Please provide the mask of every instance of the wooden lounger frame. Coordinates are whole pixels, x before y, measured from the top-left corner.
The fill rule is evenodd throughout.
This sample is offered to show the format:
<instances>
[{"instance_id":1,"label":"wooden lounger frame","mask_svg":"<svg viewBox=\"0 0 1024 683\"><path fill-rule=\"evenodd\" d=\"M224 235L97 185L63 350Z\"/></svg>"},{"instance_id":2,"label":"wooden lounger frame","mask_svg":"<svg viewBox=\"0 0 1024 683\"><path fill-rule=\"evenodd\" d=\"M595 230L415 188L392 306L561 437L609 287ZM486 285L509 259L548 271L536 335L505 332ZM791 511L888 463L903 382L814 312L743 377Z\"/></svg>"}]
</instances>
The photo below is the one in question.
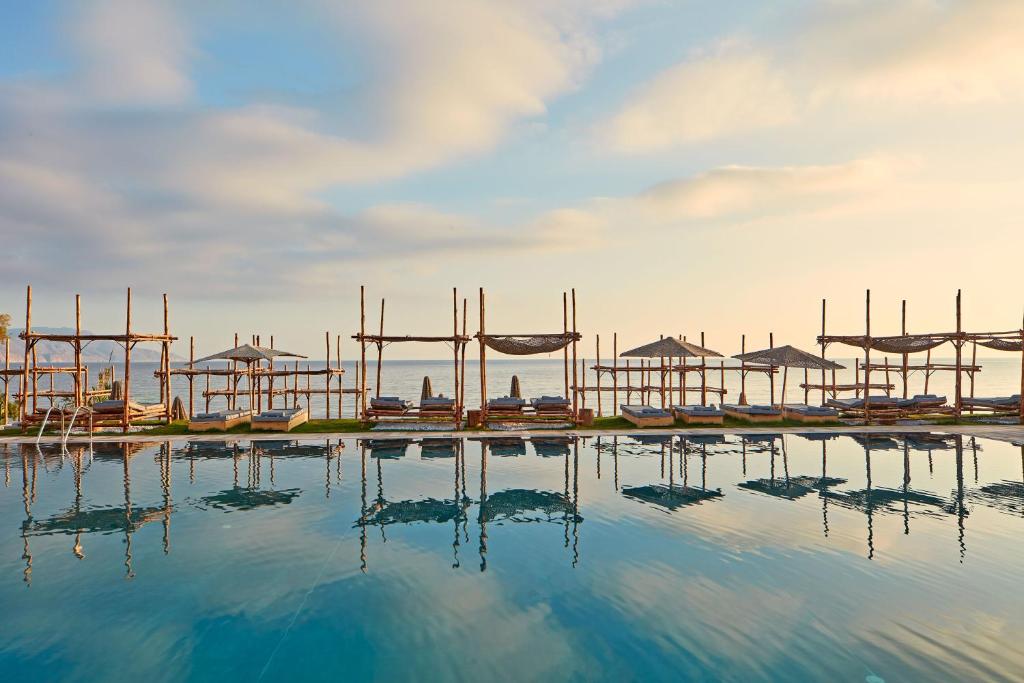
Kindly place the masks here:
<instances>
[{"instance_id":1,"label":"wooden lounger frame","mask_svg":"<svg viewBox=\"0 0 1024 683\"><path fill-rule=\"evenodd\" d=\"M226 431L238 425L251 422L252 415L251 411L231 416L225 416L219 420L198 420L190 419L188 425L189 430L194 432L215 431Z\"/></svg>"},{"instance_id":2,"label":"wooden lounger frame","mask_svg":"<svg viewBox=\"0 0 1024 683\"><path fill-rule=\"evenodd\" d=\"M781 412L776 415L754 414L731 409L723 405L722 409L725 414L736 419L752 423L756 423L777 422L783 419L784 413Z\"/></svg>"},{"instance_id":3,"label":"wooden lounger frame","mask_svg":"<svg viewBox=\"0 0 1024 683\"><path fill-rule=\"evenodd\" d=\"M675 419L671 414L653 417L645 417L633 415L626 411L622 411L621 416L628 421L638 427L644 428L649 427L660 427L673 426Z\"/></svg>"},{"instance_id":4,"label":"wooden lounger frame","mask_svg":"<svg viewBox=\"0 0 1024 683\"><path fill-rule=\"evenodd\" d=\"M680 410L673 408L671 411L675 418L686 424L702 424L719 425L724 424L724 414L712 415L705 414L703 415L692 415Z\"/></svg>"}]
</instances>

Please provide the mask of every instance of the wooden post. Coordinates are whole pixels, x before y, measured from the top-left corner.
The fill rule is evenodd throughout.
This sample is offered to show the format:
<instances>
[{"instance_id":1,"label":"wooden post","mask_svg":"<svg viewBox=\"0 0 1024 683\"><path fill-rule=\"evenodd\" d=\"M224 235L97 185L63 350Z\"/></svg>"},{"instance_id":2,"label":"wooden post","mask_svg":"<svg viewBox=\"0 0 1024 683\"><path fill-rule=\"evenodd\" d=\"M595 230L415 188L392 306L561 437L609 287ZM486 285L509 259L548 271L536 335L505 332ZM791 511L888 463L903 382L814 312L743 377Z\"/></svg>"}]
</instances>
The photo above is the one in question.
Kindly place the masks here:
<instances>
[{"instance_id":1,"label":"wooden post","mask_svg":"<svg viewBox=\"0 0 1024 683\"><path fill-rule=\"evenodd\" d=\"M745 368L746 364L745 360L741 360L740 370L741 382L741 389L740 396L737 403L744 406L747 402L745 387L745 380L747 372ZM741 334L741 354L745 354L745 334Z\"/></svg>"},{"instance_id":2,"label":"wooden post","mask_svg":"<svg viewBox=\"0 0 1024 683\"><path fill-rule=\"evenodd\" d=\"M826 343L824 338L826 334L826 299L822 298L821 321L821 333L822 337L821 348L821 359L825 361ZM823 407L826 403L826 392L825 388L826 382L826 372L824 368L822 368L821 375L821 403Z\"/></svg>"},{"instance_id":3,"label":"wooden post","mask_svg":"<svg viewBox=\"0 0 1024 683\"><path fill-rule=\"evenodd\" d=\"M28 413L28 391L30 351L33 346L31 339L31 306L32 302L31 285L28 285L26 295L26 317L24 345L24 359L22 371L20 419L23 427Z\"/></svg>"},{"instance_id":4,"label":"wooden post","mask_svg":"<svg viewBox=\"0 0 1024 683\"><path fill-rule=\"evenodd\" d=\"M962 383L961 379L962 365L962 323L961 300L961 290L958 289L956 297L956 354L955 358L956 370L955 393L955 404L954 408L956 421L959 421L961 417L962 405Z\"/></svg>"},{"instance_id":5,"label":"wooden post","mask_svg":"<svg viewBox=\"0 0 1024 683\"><path fill-rule=\"evenodd\" d=\"M231 383L232 387L232 394L230 398L230 409L237 409L237 391L239 379L238 374L238 360L233 360L231 365L232 369ZM234 348L238 348L239 339L237 331L234 335Z\"/></svg>"},{"instance_id":6,"label":"wooden post","mask_svg":"<svg viewBox=\"0 0 1024 683\"><path fill-rule=\"evenodd\" d=\"M618 415L618 369L617 360L618 356L617 349L617 332L613 334L613 416ZM628 385L628 374L627 376L627 387Z\"/></svg>"},{"instance_id":7,"label":"wooden post","mask_svg":"<svg viewBox=\"0 0 1024 683\"><path fill-rule=\"evenodd\" d=\"M330 346L329 331L325 331L325 345L326 353L325 396L326 403L325 414L325 419L330 419L331 415L331 401L330 397L331 393L331 361Z\"/></svg>"},{"instance_id":8,"label":"wooden post","mask_svg":"<svg viewBox=\"0 0 1024 683\"><path fill-rule=\"evenodd\" d=\"M162 348L164 379L164 393L162 397L164 405L166 423L170 424L172 420L171 403L170 347L171 343L168 339L170 335L169 328L169 307L168 296L165 292L162 296L163 304L164 339L161 344Z\"/></svg>"},{"instance_id":9,"label":"wooden post","mask_svg":"<svg viewBox=\"0 0 1024 683\"><path fill-rule=\"evenodd\" d=\"M706 357L701 356L701 405L706 407L707 403L706 399L707 393L706 373L707 367ZM705 349L705 336L703 330L701 333L701 347Z\"/></svg>"},{"instance_id":10,"label":"wooden post","mask_svg":"<svg viewBox=\"0 0 1024 683\"><path fill-rule=\"evenodd\" d=\"M75 313L76 317L74 351L74 363L75 367L74 384L75 403L76 407L83 405L83 390L81 384L81 341L80 337L81 333L81 295L76 293L75 298Z\"/></svg>"},{"instance_id":11,"label":"wooden post","mask_svg":"<svg viewBox=\"0 0 1024 683\"><path fill-rule=\"evenodd\" d=\"M869 415L870 407L870 353L871 347L870 324L870 290L866 290L866 306L865 313L866 331L865 338L864 383L864 412L866 425L870 423Z\"/></svg>"},{"instance_id":12,"label":"wooden post","mask_svg":"<svg viewBox=\"0 0 1024 683\"><path fill-rule=\"evenodd\" d=\"M379 399L381 390L382 364L383 342L378 338L378 348L376 372L375 396ZM381 302L380 315L379 336L383 338L384 324L384 317L385 299L382 297Z\"/></svg>"},{"instance_id":13,"label":"wooden post","mask_svg":"<svg viewBox=\"0 0 1024 683\"><path fill-rule=\"evenodd\" d=\"M970 398L973 399L975 394L975 384L977 343L975 340L972 344L972 348L971 369L969 373L970 387ZM973 401L972 402L972 406L969 411L970 413L974 414Z\"/></svg>"},{"instance_id":14,"label":"wooden post","mask_svg":"<svg viewBox=\"0 0 1024 683\"><path fill-rule=\"evenodd\" d=\"M774 405L775 390L774 373L774 366L770 365L769 366L770 394L770 405ZM770 331L769 338L769 349L774 348L774 342L773 333Z\"/></svg>"},{"instance_id":15,"label":"wooden post","mask_svg":"<svg viewBox=\"0 0 1024 683\"><path fill-rule=\"evenodd\" d=\"M929 386L931 371L931 365L930 361L931 353L931 349L926 350L925 376L924 389L924 394L929 394Z\"/></svg>"},{"instance_id":16,"label":"wooden post","mask_svg":"<svg viewBox=\"0 0 1024 683\"><path fill-rule=\"evenodd\" d=\"M123 433L128 433L130 425L130 412L129 408L130 402L130 379L131 371L130 364L132 343L131 340L131 290L130 286L127 290L126 323L125 355L124 384L122 395L123 406L122 419L122 427Z\"/></svg>"},{"instance_id":17,"label":"wooden post","mask_svg":"<svg viewBox=\"0 0 1024 683\"><path fill-rule=\"evenodd\" d=\"M458 339L459 332L458 325L458 311L457 288L453 286L453 363L454 385L454 393L452 398L455 403L455 418L456 428L461 424L461 410L459 402L460 386L459 359L459 351L460 343Z\"/></svg>"},{"instance_id":18,"label":"wooden post","mask_svg":"<svg viewBox=\"0 0 1024 683\"><path fill-rule=\"evenodd\" d=\"M194 375L190 373L188 376L189 390L189 418L194 417ZM194 360L195 353L194 336L190 336L190 350L189 369L194 370Z\"/></svg>"},{"instance_id":19,"label":"wooden post","mask_svg":"<svg viewBox=\"0 0 1024 683\"><path fill-rule=\"evenodd\" d=\"M339 371L337 382L337 418L341 420L343 411L343 400L344 394L343 381L344 377L341 356L341 336L339 333L336 337L335 353L336 351L336 366Z\"/></svg>"},{"instance_id":20,"label":"wooden post","mask_svg":"<svg viewBox=\"0 0 1024 683\"><path fill-rule=\"evenodd\" d=\"M210 413L210 403L211 399L210 392L210 375L209 368L207 368L205 376L206 380L205 395L205 412Z\"/></svg>"},{"instance_id":21,"label":"wooden post","mask_svg":"<svg viewBox=\"0 0 1024 683\"><path fill-rule=\"evenodd\" d=\"M10 339L5 337L5 367L4 384L5 388L3 410L4 426L6 427L9 423L8 407L9 403L9 383L10 379L9 375L10 365Z\"/></svg>"},{"instance_id":22,"label":"wooden post","mask_svg":"<svg viewBox=\"0 0 1024 683\"><path fill-rule=\"evenodd\" d=\"M807 405L809 404L809 386L808 388L809 380L809 370L806 368L804 368L804 404Z\"/></svg>"},{"instance_id":23,"label":"wooden post","mask_svg":"<svg viewBox=\"0 0 1024 683\"><path fill-rule=\"evenodd\" d=\"M683 356L681 359L681 366L682 366L680 382L680 405L685 406L687 403L686 391L687 383L687 357Z\"/></svg>"},{"instance_id":24,"label":"wooden post","mask_svg":"<svg viewBox=\"0 0 1024 683\"><path fill-rule=\"evenodd\" d=\"M596 380L597 402L597 412L598 416L602 416L601 376L600 336L599 334L595 336L596 340ZM584 380L585 382L586 370L584 367Z\"/></svg>"},{"instance_id":25,"label":"wooden post","mask_svg":"<svg viewBox=\"0 0 1024 683\"><path fill-rule=\"evenodd\" d=\"M783 380L782 391L780 399L780 406L785 406L784 402L785 400L787 383L788 373L788 366L784 366L784 375Z\"/></svg>"},{"instance_id":26,"label":"wooden post","mask_svg":"<svg viewBox=\"0 0 1024 683\"><path fill-rule=\"evenodd\" d=\"M891 397L890 380L890 372L888 356L884 357L884 368L886 389L885 390L887 396Z\"/></svg>"},{"instance_id":27,"label":"wooden post","mask_svg":"<svg viewBox=\"0 0 1024 683\"><path fill-rule=\"evenodd\" d=\"M366 356L365 329L365 299L364 294L365 290L365 286L360 286L360 335L361 357L360 365L361 369L361 382L360 386L359 399L362 403L362 416L365 417L366 413L366 407L365 403L366 393L366 369L367 371Z\"/></svg>"},{"instance_id":28,"label":"wooden post","mask_svg":"<svg viewBox=\"0 0 1024 683\"><path fill-rule=\"evenodd\" d=\"M902 369L903 391L903 398L906 399L908 398L909 353L902 353ZM904 299L901 306L901 332L902 336L907 336L906 321L906 300Z\"/></svg>"},{"instance_id":29,"label":"wooden post","mask_svg":"<svg viewBox=\"0 0 1024 683\"><path fill-rule=\"evenodd\" d=\"M568 370L569 355L568 342L563 349L564 391L564 395L568 400L569 396L569 368ZM567 293L563 291L563 333L567 338L568 334L568 314Z\"/></svg>"},{"instance_id":30,"label":"wooden post","mask_svg":"<svg viewBox=\"0 0 1024 683\"><path fill-rule=\"evenodd\" d=\"M1021 399L1019 402L1019 422L1024 425L1024 319L1022 319L1021 335L1021 349L1022 353L1021 364L1021 389L1020 393ZM1024 454L1024 450L1022 450L1022 454Z\"/></svg>"},{"instance_id":31,"label":"wooden post","mask_svg":"<svg viewBox=\"0 0 1024 683\"><path fill-rule=\"evenodd\" d=\"M484 290L481 286L479 289L479 356L479 372L480 376L481 398L480 408L482 421L486 420L487 412L487 385L486 374L485 311L485 295Z\"/></svg>"},{"instance_id":32,"label":"wooden post","mask_svg":"<svg viewBox=\"0 0 1024 683\"><path fill-rule=\"evenodd\" d=\"M572 302L572 331L573 335L572 340L573 379L573 385L577 386L577 343L576 339L577 331L576 308L576 302L575 289L571 288ZM574 391L573 398L573 416L574 420L578 419L578 397Z\"/></svg>"},{"instance_id":33,"label":"wooden post","mask_svg":"<svg viewBox=\"0 0 1024 683\"><path fill-rule=\"evenodd\" d=\"M464 341L461 347L460 370L460 375L462 379L460 385L459 396L457 397L459 414L463 416L465 409L465 388L466 384L465 363L468 341ZM464 296L462 311L462 335L464 339L468 339L467 333L468 301Z\"/></svg>"}]
</instances>

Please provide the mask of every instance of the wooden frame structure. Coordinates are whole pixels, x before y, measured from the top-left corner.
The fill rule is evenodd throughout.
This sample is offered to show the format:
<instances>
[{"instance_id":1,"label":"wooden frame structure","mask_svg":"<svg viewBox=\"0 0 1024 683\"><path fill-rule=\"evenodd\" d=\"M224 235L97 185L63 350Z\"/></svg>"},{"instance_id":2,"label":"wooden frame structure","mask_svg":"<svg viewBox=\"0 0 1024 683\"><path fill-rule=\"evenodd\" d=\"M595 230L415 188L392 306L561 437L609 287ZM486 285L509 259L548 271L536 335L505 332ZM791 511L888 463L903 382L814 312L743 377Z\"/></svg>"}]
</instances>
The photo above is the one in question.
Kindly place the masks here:
<instances>
[{"instance_id":1,"label":"wooden frame structure","mask_svg":"<svg viewBox=\"0 0 1024 683\"><path fill-rule=\"evenodd\" d=\"M765 374L773 379L779 368L743 363L736 365L726 365L723 357L716 366L705 359L699 364L689 364L686 358L665 357L661 359L658 365L639 359L639 365L632 365L627 357L624 365L619 365L617 347L617 333L613 333L613 365L601 365L600 336L596 337L596 361L589 369L595 372L596 386L588 387L584 379L582 386L573 389L581 395L585 408L587 394L594 391L597 395L597 416L603 416L602 394L611 392L613 403L612 415L619 415L619 391L624 392L627 404L634 394L639 394L641 404L650 405L652 395L659 395L662 408L668 409L673 405L687 405L687 394L700 392L702 405L707 405L708 394L719 396L719 402L725 401L725 372L741 372L741 394L745 394L746 375L752 372ZM700 385L688 386L687 373L700 373ZM708 385L708 372L719 374L719 386ZM612 386L602 385L603 375L611 375ZM632 377L634 373L640 373L638 386L633 384ZM626 386L619 385L619 374L626 376ZM701 332L701 347L705 347L705 333ZM740 345L745 349L745 334ZM679 339L686 341L686 335L679 335ZM678 396L678 403L673 403L673 396Z\"/></svg>"},{"instance_id":2,"label":"wooden frame structure","mask_svg":"<svg viewBox=\"0 0 1024 683\"><path fill-rule=\"evenodd\" d=\"M395 419L442 419L454 421L457 429L462 425L464 395L465 349L470 339L466 334L466 299L463 300L462 333L459 332L458 288L453 288L453 334L449 336L433 336L411 335L397 336L384 334L384 321L385 299L381 298L379 334L366 334L365 286L360 286L360 333L351 337L360 343L360 377L359 394L362 398L361 418L366 422L380 418ZM435 410L409 409L387 410L375 409L367 401L367 345L376 345L377 351L375 397L380 399L383 348L391 344L408 342L431 343L441 343L449 345L453 352L454 389L452 398L454 402L451 410Z\"/></svg>"},{"instance_id":3,"label":"wooden frame structure","mask_svg":"<svg viewBox=\"0 0 1024 683\"><path fill-rule=\"evenodd\" d=\"M325 342L327 355L326 367L321 369L302 368L299 362L282 361L282 367L276 369L272 358L268 365L250 369L239 366L236 361L226 368L195 367L195 350L194 337L190 337L190 354L188 367L171 369L171 374L185 377L189 383L187 412L190 418L195 415L195 396L194 383L196 379L205 378L205 387L199 395L205 400L205 412L210 412L212 399L224 397L228 409L236 408L240 384L243 378L248 382L256 382L251 393L255 398L254 413L263 410L265 397L267 409L275 409L274 398L283 395L285 407L299 407L300 397L305 397L307 411L311 416L311 398L315 395L325 395L325 419L331 419L331 395L336 396L336 417L341 418L343 414L343 398L346 394L355 396L357 400L353 412L353 417L358 417L358 387L344 389L343 382L344 370L341 363L341 335L335 335L334 367L331 366L330 332L325 332ZM225 377L225 388L215 389L210 386L211 377ZM324 387L314 387L311 380L315 377L324 377ZM254 335L252 344L259 346L260 335ZM281 386L274 386L277 379L282 381ZM275 340L271 335L270 343L272 348ZM334 389L331 385L336 378L337 384ZM235 346L239 337L235 334Z\"/></svg>"},{"instance_id":4,"label":"wooden frame structure","mask_svg":"<svg viewBox=\"0 0 1024 683\"><path fill-rule=\"evenodd\" d=\"M825 304L823 300L822 312L823 330L817 341L822 347L822 354L830 343L840 343L864 349L863 376L863 391L865 397L869 396L871 371L878 369L878 364L871 362L871 350L877 350L886 353L900 353L903 359L900 371L904 378L904 394L906 394L906 378L911 370L925 371L926 385L931 374L936 371L951 370L955 373L953 402L951 411L957 420L961 418L963 410L963 373L969 373L971 394L973 398L975 380L974 376L982 368L976 364L976 350L978 345L994 349L1021 353L1021 388L1024 395L1024 321L1020 330L984 332L964 332L962 320L962 291L957 289L955 304L956 329L952 332L906 334L906 301L903 302L903 329L900 335L872 337L871 332L870 290L866 290L865 302L865 335L828 335L824 334ZM930 363L930 350L948 342L954 345L955 361L952 365ZM925 351L929 354L923 366L909 366L908 356L912 353ZM964 365L963 348L967 343L974 344L971 365ZM863 417L869 423L873 412L869 401L865 401ZM1018 408L1020 421L1024 424L1024 399ZM892 411L884 411L882 417L891 417ZM821 388L824 394L824 381Z\"/></svg>"},{"instance_id":5,"label":"wooden frame structure","mask_svg":"<svg viewBox=\"0 0 1024 683\"><path fill-rule=\"evenodd\" d=\"M26 319L25 330L18 335L24 342L24 361L22 368L21 420L23 425L42 421L46 417L39 412L33 399L32 412L28 410L28 396L29 378L35 369L34 347L41 341L61 342L70 344L74 352L74 363L73 367L74 387L73 405L76 410L88 407L82 383L84 368L82 361L82 349L93 341L109 341L119 344L124 350L124 369L121 405L118 413L94 412L90 421L93 427L120 426L123 432L127 433L134 422L154 418L171 423L170 372L170 344L178 339L169 332L168 296L163 294L163 333L145 333L132 331L132 304L131 288L127 288L126 309L126 324L124 334L82 334L81 323L81 296L75 295L75 334L33 333L31 328L32 292L30 284L26 291ZM160 384L161 409L157 411L154 407L136 408L130 399L131 365L131 351L137 343L158 342L161 348L160 369L158 373Z\"/></svg>"},{"instance_id":6,"label":"wooden frame structure","mask_svg":"<svg viewBox=\"0 0 1024 683\"><path fill-rule=\"evenodd\" d=\"M479 330L475 336L479 343L479 359L481 396L480 413L482 422L487 421L489 411L496 418L520 420L535 420L568 419L575 423L579 415L578 394L575 390L570 395L570 387L575 388L578 381L577 344L583 337L577 330L575 289L571 289L571 330L570 321L569 295L563 291L563 331L559 333L493 334L486 333L486 302L484 288L479 288ZM563 369L565 396L570 402L569 409L525 409L514 414L499 414L488 409L486 360L488 347L496 351L512 355L532 355L563 350ZM570 368L573 381L570 385Z\"/></svg>"}]
</instances>

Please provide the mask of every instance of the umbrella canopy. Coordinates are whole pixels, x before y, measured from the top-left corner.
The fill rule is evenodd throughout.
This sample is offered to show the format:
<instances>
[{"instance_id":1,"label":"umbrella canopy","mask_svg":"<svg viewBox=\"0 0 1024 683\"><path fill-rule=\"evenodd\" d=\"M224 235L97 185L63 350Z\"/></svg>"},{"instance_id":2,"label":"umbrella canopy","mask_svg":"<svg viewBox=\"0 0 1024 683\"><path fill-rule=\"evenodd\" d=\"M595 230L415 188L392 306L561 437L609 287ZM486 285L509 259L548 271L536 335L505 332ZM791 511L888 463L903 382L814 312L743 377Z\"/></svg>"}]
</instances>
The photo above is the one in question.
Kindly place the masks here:
<instances>
[{"instance_id":1,"label":"umbrella canopy","mask_svg":"<svg viewBox=\"0 0 1024 683\"><path fill-rule=\"evenodd\" d=\"M273 349L266 347L245 344L240 346L196 360L196 363L218 360L237 361L248 363L271 359L275 357L281 357L306 358L306 356L285 351Z\"/></svg>"},{"instance_id":2,"label":"umbrella canopy","mask_svg":"<svg viewBox=\"0 0 1024 683\"><path fill-rule=\"evenodd\" d=\"M433 396L432 385L429 376L424 376L422 384L420 401L434 397Z\"/></svg>"},{"instance_id":3,"label":"umbrella canopy","mask_svg":"<svg viewBox=\"0 0 1024 683\"><path fill-rule=\"evenodd\" d=\"M844 366L788 345L736 355L732 357L746 362L781 367L792 367L825 370L833 370L844 369Z\"/></svg>"},{"instance_id":4,"label":"umbrella canopy","mask_svg":"<svg viewBox=\"0 0 1024 683\"><path fill-rule=\"evenodd\" d=\"M661 339L627 351L620 353L619 357L635 357L650 358L673 357L679 358L690 357L722 357L721 353L672 337L665 337Z\"/></svg>"},{"instance_id":5,"label":"umbrella canopy","mask_svg":"<svg viewBox=\"0 0 1024 683\"><path fill-rule=\"evenodd\" d=\"M509 396L513 398L522 398L520 383L519 379L517 375L513 375L511 381L510 392Z\"/></svg>"}]
</instances>

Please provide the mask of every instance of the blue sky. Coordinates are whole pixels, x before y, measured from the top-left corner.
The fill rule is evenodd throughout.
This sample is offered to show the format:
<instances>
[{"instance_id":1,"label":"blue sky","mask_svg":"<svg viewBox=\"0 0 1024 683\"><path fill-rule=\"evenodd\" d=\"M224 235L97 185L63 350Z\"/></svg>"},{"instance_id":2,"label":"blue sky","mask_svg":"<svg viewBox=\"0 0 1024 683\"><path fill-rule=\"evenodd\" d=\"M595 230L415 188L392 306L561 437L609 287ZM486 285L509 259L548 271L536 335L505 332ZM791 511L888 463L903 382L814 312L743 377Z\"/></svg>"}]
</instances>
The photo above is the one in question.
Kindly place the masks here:
<instances>
[{"instance_id":1,"label":"blue sky","mask_svg":"<svg viewBox=\"0 0 1024 683\"><path fill-rule=\"evenodd\" d=\"M836 0L821 2L734 2L398 0L375 2L218 3L107 0L75 3L7 3L0 24L0 234L8 257L0 283L0 308L20 317L25 283L33 283L39 324L69 323L74 292L83 294L90 328L119 327L124 286L134 286L140 319L158 321L159 293L170 293L175 331L211 351L238 333L275 333L296 349L317 350L324 329L349 334L357 324L359 283L388 300L389 324L412 333L445 329L452 285L468 296L487 286L499 328L557 328L562 289L579 290L582 329L639 344L661 334L707 334L727 350L743 333L812 347L822 297L830 298L835 331L861 329L863 289L874 289L879 326L897 324L900 299L907 298L916 329L951 327L954 290L965 288L969 326L1008 329L1019 325L1022 304L1017 277L1024 181L1019 164L1024 139L1024 5L1008 0Z\"/></svg>"}]
</instances>

